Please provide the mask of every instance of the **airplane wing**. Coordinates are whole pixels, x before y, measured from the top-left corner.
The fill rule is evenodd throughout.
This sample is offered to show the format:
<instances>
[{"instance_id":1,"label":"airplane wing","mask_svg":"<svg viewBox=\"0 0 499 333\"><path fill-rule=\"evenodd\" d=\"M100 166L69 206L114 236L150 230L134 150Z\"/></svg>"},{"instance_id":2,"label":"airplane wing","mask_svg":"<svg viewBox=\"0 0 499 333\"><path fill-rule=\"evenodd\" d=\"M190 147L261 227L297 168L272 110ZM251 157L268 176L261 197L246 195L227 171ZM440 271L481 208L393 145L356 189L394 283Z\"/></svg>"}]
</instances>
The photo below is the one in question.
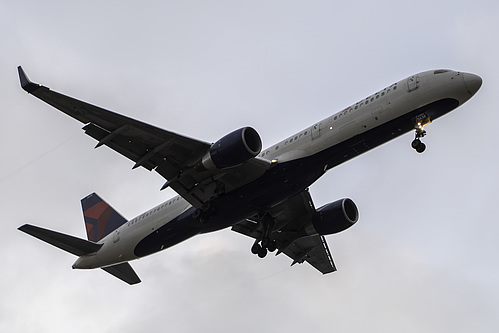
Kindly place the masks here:
<instances>
[{"instance_id":1,"label":"airplane wing","mask_svg":"<svg viewBox=\"0 0 499 333\"><path fill-rule=\"evenodd\" d=\"M202 158L210 148L211 144L174 133L156 127L53 91L46 87L30 81L19 65L18 70L22 88L29 93L61 111L85 124L83 128L85 133L98 141L96 148L105 145L135 162L134 168L141 166L149 170L154 170L167 180L161 189L168 187L172 188L196 208L202 207L204 203L221 194L229 192L246 184L262 175L268 168L270 163L262 159L256 158L238 167L221 170L210 170L200 171L194 170L194 164Z\"/></svg>"},{"instance_id":2,"label":"airplane wing","mask_svg":"<svg viewBox=\"0 0 499 333\"><path fill-rule=\"evenodd\" d=\"M272 208L267 212L272 218L274 222L274 226L269 238L276 241L278 251L276 255L284 253L293 260L293 264L307 262L322 273L325 274L337 271L326 241L324 237L319 235L307 236L304 232L304 227L311 222L312 217L315 212L314 204L307 189L301 193ZM257 222L259 218L255 218L247 220L233 226L232 230L259 240L263 239L263 224Z\"/></svg>"}]
</instances>

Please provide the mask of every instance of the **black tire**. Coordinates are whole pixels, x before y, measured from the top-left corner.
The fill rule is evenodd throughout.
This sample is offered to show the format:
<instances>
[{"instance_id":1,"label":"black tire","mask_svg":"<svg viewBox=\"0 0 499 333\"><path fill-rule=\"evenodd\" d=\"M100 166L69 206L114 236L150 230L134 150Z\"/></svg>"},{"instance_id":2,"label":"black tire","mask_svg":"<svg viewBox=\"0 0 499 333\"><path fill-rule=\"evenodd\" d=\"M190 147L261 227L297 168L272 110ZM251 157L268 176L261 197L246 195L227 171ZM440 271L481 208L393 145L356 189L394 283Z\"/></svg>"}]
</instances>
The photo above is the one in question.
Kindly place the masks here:
<instances>
[{"instance_id":1,"label":"black tire","mask_svg":"<svg viewBox=\"0 0 499 333\"><path fill-rule=\"evenodd\" d=\"M426 147L427 146L423 143L421 143L416 147L416 151L419 153L423 153L425 151Z\"/></svg>"},{"instance_id":2,"label":"black tire","mask_svg":"<svg viewBox=\"0 0 499 333\"><path fill-rule=\"evenodd\" d=\"M202 211L200 209L196 209L192 215L193 218L196 219L200 219L202 215Z\"/></svg>"},{"instance_id":3,"label":"black tire","mask_svg":"<svg viewBox=\"0 0 499 333\"><path fill-rule=\"evenodd\" d=\"M259 252L258 251L258 256L261 258L265 258L268 252L266 248L261 248Z\"/></svg>"},{"instance_id":4,"label":"black tire","mask_svg":"<svg viewBox=\"0 0 499 333\"><path fill-rule=\"evenodd\" d=\"M261 247L258 243L255 242L251 248L251 252L256 255L257 254L261 251L262 248Z\"/></svg>"},{"instance_id":5,"label":"black tire","mask_svg":"<svg viewBox=\"0 0 499 333\"><path fill-rule=\"evenodd\" d=\"M422 144L420 140L418 139L414 139L411 144L411 146L412 148L417 150L418 149L418 145L419 146Z\"/></svg>"}]
</instances>

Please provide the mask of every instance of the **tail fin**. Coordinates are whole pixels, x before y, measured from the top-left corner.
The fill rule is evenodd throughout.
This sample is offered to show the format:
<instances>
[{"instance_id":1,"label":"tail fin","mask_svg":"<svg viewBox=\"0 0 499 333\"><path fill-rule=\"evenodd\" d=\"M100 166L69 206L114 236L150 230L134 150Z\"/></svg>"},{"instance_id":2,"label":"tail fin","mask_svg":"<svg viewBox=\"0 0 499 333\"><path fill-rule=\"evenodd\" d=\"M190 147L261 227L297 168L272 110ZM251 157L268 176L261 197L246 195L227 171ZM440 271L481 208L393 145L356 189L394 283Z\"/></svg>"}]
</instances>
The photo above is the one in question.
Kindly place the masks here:
<instances>
[{"instance_id":1,"label":"tail fin","mask_svg":"<svg viewBox=\"0 0 499 333\"><path fill-rule=\"evenodd\" d=\"M97 242L115 230L128 221L95 193L93 193L81 200L88 240L93 242Z\"/></svg>"}]
</instances>

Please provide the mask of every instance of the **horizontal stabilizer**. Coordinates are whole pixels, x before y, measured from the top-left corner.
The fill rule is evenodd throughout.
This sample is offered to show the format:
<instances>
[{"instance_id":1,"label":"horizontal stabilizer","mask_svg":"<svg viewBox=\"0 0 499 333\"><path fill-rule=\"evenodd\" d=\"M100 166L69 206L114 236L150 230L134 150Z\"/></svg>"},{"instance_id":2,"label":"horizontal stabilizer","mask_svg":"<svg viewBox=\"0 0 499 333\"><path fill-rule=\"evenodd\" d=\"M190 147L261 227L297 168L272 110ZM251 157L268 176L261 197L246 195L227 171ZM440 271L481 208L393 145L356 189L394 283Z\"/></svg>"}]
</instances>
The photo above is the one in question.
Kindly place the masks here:
<instances>
[{"instance_id":1,"label":"horizontal stabilizer","mask_svg":"<svg viewBox=\"0 0 499 333\"><path fill-rule=\"evenodd\" d=\"M103 267L102 269L107 272L118 278L131 285L136 284L141 282L140 278L137 275L129 263L125 262L126 263L123 263L107 267Z\"/></svg>"},{"instance_id":2,"label":"horizontal stabilizer","mask_svg":"<svg viewBox=\"0 0 499 333\"><path fill-rule=\"evenodd\" d=\"M18 230L22 231L41 240L46 242L63 250L78 256L86 255L97 252L101 248L102 244L97 244L89 241L64 234L46 229L27 224L26 224L18 228Z\"/></svg>"}]
</instances>

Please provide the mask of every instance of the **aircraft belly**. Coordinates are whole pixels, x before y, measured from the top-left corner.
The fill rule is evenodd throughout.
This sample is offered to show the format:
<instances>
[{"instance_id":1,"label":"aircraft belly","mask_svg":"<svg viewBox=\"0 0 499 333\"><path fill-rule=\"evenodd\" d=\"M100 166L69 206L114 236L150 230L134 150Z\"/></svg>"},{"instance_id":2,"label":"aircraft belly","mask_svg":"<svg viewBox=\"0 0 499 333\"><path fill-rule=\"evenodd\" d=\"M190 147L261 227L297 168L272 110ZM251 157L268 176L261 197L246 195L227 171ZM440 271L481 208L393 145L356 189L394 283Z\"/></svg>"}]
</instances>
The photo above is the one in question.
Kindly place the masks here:
<instances>
[{"instance_id":1,"label":"aircraft belly","mask_svg":"<svg viewBox=\"0 0 499 333\"><path fill-rule=\"evenodd\" d=\"M143 257L170 247L179 243L199 233L200 232L201 224L191 216L194 211L194 208L190 208L175 218L153 231L138 242L133 251L137 257Z\"/></svg>"}]
</instances>

